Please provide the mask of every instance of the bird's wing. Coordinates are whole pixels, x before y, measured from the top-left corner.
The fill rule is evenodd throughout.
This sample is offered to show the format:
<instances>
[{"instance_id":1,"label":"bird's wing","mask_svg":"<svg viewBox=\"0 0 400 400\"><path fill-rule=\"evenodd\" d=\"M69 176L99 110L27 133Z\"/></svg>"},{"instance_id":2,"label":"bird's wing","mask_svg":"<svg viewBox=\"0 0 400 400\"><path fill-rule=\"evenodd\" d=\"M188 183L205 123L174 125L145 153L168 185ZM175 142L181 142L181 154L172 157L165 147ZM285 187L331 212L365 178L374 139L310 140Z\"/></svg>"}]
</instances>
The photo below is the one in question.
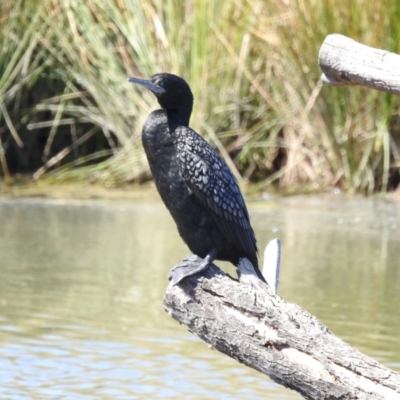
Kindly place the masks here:
<instances>
[{"instance_id":1,"label":"bird's wing","mask_svg":"<svg viewBox=\"0 0 400 400\"><path fill-rule=\"evenodd\" d=\"M251 257L253 262L256 258L257 249L255 236L250 224L248 212L239 188L231 172L223 160L209 144L203 138L190 128L182 126L176 129L173 134L178 156L181 173L188 186L200 204L208 210L225 237L233 244Z\"/></svg>"}]
</instances>

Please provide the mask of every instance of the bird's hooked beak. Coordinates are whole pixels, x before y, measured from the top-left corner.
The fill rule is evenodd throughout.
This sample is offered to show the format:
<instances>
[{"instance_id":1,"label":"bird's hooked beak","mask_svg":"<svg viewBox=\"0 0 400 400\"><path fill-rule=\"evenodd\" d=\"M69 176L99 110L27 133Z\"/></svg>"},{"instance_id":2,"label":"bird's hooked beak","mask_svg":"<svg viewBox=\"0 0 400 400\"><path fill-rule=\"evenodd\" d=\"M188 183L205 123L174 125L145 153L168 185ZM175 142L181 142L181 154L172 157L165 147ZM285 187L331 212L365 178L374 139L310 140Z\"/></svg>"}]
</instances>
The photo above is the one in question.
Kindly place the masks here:
<instances>
[{"instance_id":1,"label":"bird's hooked beak","mask_svg":"<svg viewBox=\"0 0 400 400\"><path fill-rule=\"evenodd\" d=\"M165 89L155 84L151 81L147 79L141 79L133 77L129 77L128 80L129 82L133 83L138 84L145 87L155 94L156 96L165 92Z\"/></svg>"}]
</instances>

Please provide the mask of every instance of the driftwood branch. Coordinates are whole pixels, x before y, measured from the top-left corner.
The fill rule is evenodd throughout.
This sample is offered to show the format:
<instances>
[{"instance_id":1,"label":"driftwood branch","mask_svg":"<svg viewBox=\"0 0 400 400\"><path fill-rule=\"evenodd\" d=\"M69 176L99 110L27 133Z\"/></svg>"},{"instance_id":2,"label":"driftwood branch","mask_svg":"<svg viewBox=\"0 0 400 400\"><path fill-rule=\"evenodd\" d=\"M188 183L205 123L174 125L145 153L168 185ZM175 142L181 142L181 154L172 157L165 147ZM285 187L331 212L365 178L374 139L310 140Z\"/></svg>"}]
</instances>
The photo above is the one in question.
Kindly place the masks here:
<instances>
[{"instance_id":1,"label":"driftwood branch","mask_svg":"<svg viewBox=\"0 0 400 400\"><path fill-rule=\"evenodd\" d=\"M321 47L319 55L319 65L323 73L321 79L322 83L329 85L341 86L360 85L398 95L400 95L400 55L387 51L366 46L340 34L332 34L327 36Z\"/></svg>"},{"instance_id":2,"label":"driftwood branch","mask_svg":"<svg viewBox=\"0 0 400 400\"><path fill-rule=\"evenodd\" d=\"M212 266L203 272L187 278L175 286L169 285L164 300L164 308L174 318L215 349L267 375L275 381L298 392L307 399L400 399L400 374L390 370L376 361L364 355L331 333L328 328L299 306L285 302L282 298L273 294L271 289L262 282L255 286L242 284L225 275L218 267Z\"/></svg>"},{"instance_id":3,"label":"driftwood branch","mask_svg":"<svg viewBox=\"0 0 400 400\"><path fill-rule=\"evenodd\" d=\"M288 303L275 294L278 286L280 249L279 241L275 241L265 253L270 265L263 271L270 288L256 278L252 266L245 262L239 266L240 283L227 276L217 267L213 265L201 273L186 278L176 286L169 284L164 300L164 309L174 318L215 349L269 376L272 380L300 393L305 399L400 400L400 374L391 370L358 351L334 335L316 318L297 305ZM319 64L323 73L321 80L325 84L339 86L360 85L400 95L400 55L362 45L344 36L335 34L327 37L320 50Z\"/></svg>"}]
</instances>

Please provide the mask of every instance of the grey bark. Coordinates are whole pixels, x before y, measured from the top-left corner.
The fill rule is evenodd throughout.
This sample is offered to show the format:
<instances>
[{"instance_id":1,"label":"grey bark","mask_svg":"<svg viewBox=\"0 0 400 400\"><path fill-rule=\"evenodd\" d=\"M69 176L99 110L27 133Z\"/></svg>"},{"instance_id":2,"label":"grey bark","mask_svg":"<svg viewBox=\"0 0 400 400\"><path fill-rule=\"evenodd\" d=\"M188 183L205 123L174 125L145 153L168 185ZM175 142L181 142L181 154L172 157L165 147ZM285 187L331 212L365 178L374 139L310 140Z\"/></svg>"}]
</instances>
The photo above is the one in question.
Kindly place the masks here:
<instances>
[{"instance_id":1,"label":"grey bark","mask_svg":"<svg viewBox=\"0 0 400 400\"><path fill-rule=\"evenodd\" d=\"M327 36L321 47L319 55L319 65L323 73L321 79L322 83L330 85L340 86L359 85L395 94L400 96L400 55L387 51L366 46L340 34L332 34Z\"/></svg>"},{"instance_id":2,"label":"grey bark","mask_svg":"<svg viewBox=\"0 0 400 400\"><path fill-rule=\"evenodd\" d=\"M364 355L334 335L319 320L297 305L288 303L278 296L273 294L269 287L260 281L256 284L242 284L225 275L218 267L212 266L203 272L187 278L176 286L169 285L164 298L164 309L174 318L215 349L258 371L267 375L276 382L296 391L307 399L400 399L400 374L390 370L373 359Z\"/></svg>"}]
</instances>

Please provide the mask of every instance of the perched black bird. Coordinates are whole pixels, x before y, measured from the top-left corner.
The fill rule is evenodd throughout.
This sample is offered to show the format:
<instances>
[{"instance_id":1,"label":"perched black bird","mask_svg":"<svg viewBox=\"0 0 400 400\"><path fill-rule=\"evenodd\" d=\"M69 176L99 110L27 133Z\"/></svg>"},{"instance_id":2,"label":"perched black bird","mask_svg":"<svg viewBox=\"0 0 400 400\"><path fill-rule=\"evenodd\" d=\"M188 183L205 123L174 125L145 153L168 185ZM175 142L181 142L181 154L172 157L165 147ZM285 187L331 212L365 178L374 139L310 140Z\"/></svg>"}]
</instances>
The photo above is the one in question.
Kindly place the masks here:
<instances>
[{"instance_id":1,"label":"perched black bird","mask_svg":"<svg viewBox=\"0 0 400 400\"><path fill-rule=\"evenodd\" d=\"M206 268L216 259L229 261L237 266L240 258L248 257L260 279L265 281L258 267L256 239L250 223L247 209L239 188L232 174L222 159L203 138L188 126L193 106L193 96L189 86L181 77L167 73L158 73L147 79L129 78L129 82L144 86L156 96L162 108L151 113L145 122L142 133L142 141L156 186L161 197L176 223L180 235L192 252L203 259L200 263L191 263L189 258L184 268L177 268L170 273L170 278L174 284L185 278Z\"/></svg>"}]
</instances>

